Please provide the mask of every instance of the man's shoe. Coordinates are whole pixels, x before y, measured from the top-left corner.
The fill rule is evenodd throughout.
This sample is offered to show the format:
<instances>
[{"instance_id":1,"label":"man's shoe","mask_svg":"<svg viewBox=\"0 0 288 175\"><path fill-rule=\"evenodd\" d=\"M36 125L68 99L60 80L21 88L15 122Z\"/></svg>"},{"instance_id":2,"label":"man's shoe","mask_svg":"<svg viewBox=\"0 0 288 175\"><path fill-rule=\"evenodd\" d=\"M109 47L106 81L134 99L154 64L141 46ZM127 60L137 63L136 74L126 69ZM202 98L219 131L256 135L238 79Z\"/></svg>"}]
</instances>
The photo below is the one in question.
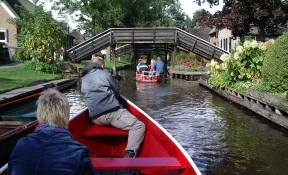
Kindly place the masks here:
<instances>
[{"instance_id":1,"label":"man's shoe","mask_svg":"<svg viewBox=\"0 0 288 175\"><path fill-rule=\"evenodd\" d=\"M125 153L124 157L127 158L134 158L135 156L135 154L133 150L126 150Z\"/></svg>"}]
</instances>

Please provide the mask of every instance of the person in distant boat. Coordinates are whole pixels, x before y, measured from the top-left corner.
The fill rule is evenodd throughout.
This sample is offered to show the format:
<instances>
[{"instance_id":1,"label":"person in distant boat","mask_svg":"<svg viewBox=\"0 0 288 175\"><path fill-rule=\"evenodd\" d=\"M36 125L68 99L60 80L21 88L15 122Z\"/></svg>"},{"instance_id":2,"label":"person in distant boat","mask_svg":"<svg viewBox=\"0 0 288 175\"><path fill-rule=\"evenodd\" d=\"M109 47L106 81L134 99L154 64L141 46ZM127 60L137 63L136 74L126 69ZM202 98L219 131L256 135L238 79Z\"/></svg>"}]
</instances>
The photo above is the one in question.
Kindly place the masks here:
<instances>
[{"instance_id":1,"label":"person in distant boat","mask_svg":"<svg viewBox=\"0 0 288 175\"><path fill-rule=\"evenodd\" d=\"M114 78L110 72L104 69L104 62L102 58L93 56L90 63L83 68L82 73L82 79L81 90L84 94L84 98L88 107L89 115L92 122L99 125L111 125L117 128L124 130L129 130L128 142L125 150L124 157L135 157L142 141L145 133L146 127L144 123L140 121L134 116L126 109L122 108L116 97L120 95L121 91L119 82Z\"/></svg>"},{"instance_id":2,"label":"person in distant boat","mask_svg":"<svg viewBox=\"0 0 288 175\"><path fill-rule=\"evenodd\" d=\"M137 68L140 63L141 65L142 60L140 57L138 60L137 66L136 66Z\"/></svg>"},{"instance_id":3,"label":"person in distant boat","mask_svg":"<svg viewBox=\"0 0 288 175\"><path fill-rule=\"evenodd\" d=\"M161 75L163 75L165 69L165 65L161 58L162 57L157 57L157 61L155 62L153 67L157 72L158 73Z\"/></svg>"},{"instance_id":4,"label":"person in distant boat","mask_svg":"<svg viewBox=\"0 0 288 175\"><path fill-rule=\"evenodd\" d=\"M144 58L145 59L141 59L141 64L140 62L137 66L137 70L141 75L143 71L148 71L148 69L147 60Z\"/></svg>"},{"instance_id":5,"label":"person in distant boat","mask_svg":"<svg viewBox=\"0 0 288 175\"><path fill-rule=\"evenodd\" d=\"M102 49L104 50L101 50L102 58L105 59L106 59L107 52L106 49Z\"/></svg>"},{"instance_id":6,"label":"person in distant boat","mask_svg":"<svg viewBox=\"0 0 288 175\"><path fill-rule=\"evenodd\" d=\"M155 65L156 60L155 59L151 59L150 70L148 71L155 71L154 65Z\"/></svg>"},{"instance_id":7,"label":"person in distant boat","mask_svg":"<svg viewBox=\"0 0 288 175\"><path fill-rule=\"evenodd\" d=\"M19 139L8 160L8 175L12 175L51 174L60 174L73 175L77 174L82 175L93 175L94 171L92 165L89 155L90 150L85 146L74 140L68 130L68 126L70 113L70 108L68 100L62 93L48 89L41 94L37 102L37 119L39 123L34 132L23 138Z\"/></svg>"}]
</instances>

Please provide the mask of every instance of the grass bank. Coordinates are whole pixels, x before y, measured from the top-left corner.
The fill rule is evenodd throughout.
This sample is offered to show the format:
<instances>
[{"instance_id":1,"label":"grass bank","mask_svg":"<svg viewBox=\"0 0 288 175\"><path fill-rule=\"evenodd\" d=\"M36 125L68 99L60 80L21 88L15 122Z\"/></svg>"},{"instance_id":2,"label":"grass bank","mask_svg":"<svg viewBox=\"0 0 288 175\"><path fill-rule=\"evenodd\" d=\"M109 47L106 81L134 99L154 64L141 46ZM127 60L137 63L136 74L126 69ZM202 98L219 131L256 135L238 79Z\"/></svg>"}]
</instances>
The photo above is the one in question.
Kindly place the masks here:
<instances>
[{"instance_id":1,"label":"grass bank","mask_svg":"<svg viewBox=\"0 0 288 175\"><path fill-rule=\"evenodd\" d=\"M31 85L33 81L40 80L50 81L52 80L61 79L63 75L48 74L31 70L28 69L23 66L25 65L21 65L19 66L7 68L1 68L0 71L0 80L1 84L0 89L0 93L2 93L15 89L23 87L29 86Z\"/></svg>"},{"instance_id":2,"label":"grass bank","mask_svg":"<svg viewBox=\"0 0 288 175\"><path fill-rule=\"evenodd\" d=\"M49 81L53 80L62 79L64 75L60 74L49 74L41 72L31 70L27 69L24 65L19 65L21 66L17 66L8 68L0 68L0 83L1 81L0 89L0 93L2 93L10 91L15 89L24 87L31 86L34 81L41 80ZM114 64L110 61L105 60L105 69L112 70L113 65ZM122 61L117 61L116 63L116 67L121 67L125 66L130 65L130 63ZM82 68L89 62L82 62L79 64L73 64L74 66Z\"/></svg>"}]
</instances>

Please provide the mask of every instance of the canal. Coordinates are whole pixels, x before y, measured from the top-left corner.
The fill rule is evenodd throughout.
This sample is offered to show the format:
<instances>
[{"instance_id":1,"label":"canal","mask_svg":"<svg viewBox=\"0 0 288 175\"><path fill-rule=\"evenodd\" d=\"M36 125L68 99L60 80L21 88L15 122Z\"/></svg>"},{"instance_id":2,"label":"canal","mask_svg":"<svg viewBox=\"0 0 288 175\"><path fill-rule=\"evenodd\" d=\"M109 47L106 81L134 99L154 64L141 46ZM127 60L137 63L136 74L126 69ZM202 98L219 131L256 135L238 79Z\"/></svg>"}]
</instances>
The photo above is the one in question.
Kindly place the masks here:
<instances>
[{"instance_id":1,"label":"canal","mask_svg":"<svg viewBox=\"0 0 288 175\"><path fill-rule=\"evenodd\" d=\"M179 142L192 158L195 163L203 175L288 175L288 131L279 126L252 112L233 103L201 86L196 82L188 82L178 79L167 79L167 81L157 84L136 82L134 78L134 74L132 70L122 70L118 72L122 77L121 84L122 90L122 94L137 105L152 117L159 123ZM64 92L68 97L71 104L71 115L75 114L86 106L80 91L80 85L77 86Z\"/></svg>"}]
</instances>

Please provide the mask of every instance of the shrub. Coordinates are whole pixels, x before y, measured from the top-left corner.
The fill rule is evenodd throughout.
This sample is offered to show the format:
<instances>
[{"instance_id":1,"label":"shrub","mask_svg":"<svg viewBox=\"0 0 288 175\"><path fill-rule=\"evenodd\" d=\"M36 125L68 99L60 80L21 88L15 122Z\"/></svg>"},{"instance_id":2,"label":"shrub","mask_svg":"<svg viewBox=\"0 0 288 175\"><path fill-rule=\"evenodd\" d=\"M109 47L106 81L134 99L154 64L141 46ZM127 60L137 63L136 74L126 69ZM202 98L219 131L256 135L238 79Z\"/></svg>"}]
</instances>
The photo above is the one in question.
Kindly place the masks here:
<instances>
[{"instance_id":1,"label":"shrub","mask_svg":"<svg viewBox=\"0 0 288 175\"><path fill-rule=\"evenodd\" d=\"M228 76L228 72L220 72L220 73L216 75L218 76L211 76L208 81L209 85L211 85L211 87L216 88L222 88L229 87L231 83L231 79L229 75Z\"/></svg>"},{"instance_id":2,"label":"shrub","mask_svg":"<svg viewBox=\"0 0 288 175\"><path fill-rule=\"evenodd\" d=\"M285 34L281 35L267 51L265 55L265 57L261 71L263 77L266 84L271 87L270 91L273 93L280 93L284 92L288 90L288 33L283 33Z\"/></svg>"},{"instance_id":3,"label":"shrub","mask_svg":"<svg viewBox=\"0 0 288 175\"><path fill-rule=\"evenodd\" d=\"M15 52L14 56L13 54L13 60L24 61L31 60L31 58L26 58L28 57L24 56L24 52L23 49L17 49Z\"/></svg>"},{"instance_id":4,"label":"shrub","mask_svg":"<svg viewBox=\"0 0 288 175\"><path fill-rule=\"evenodd\" d=\"M59 74L63 72L61 68L60 69L61 65L60 62L55 64L51 64L43 62L40 62L36 60L32 61L28 61L24 63L24 66L32 70L33 70L46 73L51 74Z\"/></svg>"}]
</instances>

